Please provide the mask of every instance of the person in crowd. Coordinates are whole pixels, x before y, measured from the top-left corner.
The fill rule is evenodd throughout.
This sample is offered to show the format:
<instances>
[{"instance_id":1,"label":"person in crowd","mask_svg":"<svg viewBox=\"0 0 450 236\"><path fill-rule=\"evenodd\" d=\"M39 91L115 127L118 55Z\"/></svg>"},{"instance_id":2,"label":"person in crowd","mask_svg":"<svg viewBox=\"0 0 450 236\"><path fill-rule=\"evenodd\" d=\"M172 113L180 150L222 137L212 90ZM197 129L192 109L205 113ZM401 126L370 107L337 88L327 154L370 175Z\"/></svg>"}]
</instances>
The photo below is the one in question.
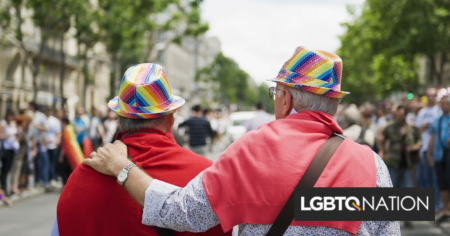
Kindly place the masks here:
<instances>
[{"instance_id":1,"label":"person in crowd","mask_svg":"<svg viewBox=\"0 0 450 236\"><path fill-rule=\"evenodd\" d=\"M18 130L16 122L16 115L14 111L8 110L5 115L5 119L0 122L0 138L2 147L0 151L2 152L0 155L2 164L1 168L0 177L0 182L1 188L8 197L10 194L9 189L10 185L7 180L8 175L10 172L15 156L19 149L18 134Z\"/></svg>"},{"instance_id":2,"label":"person in crowd","mask_svg":"<svg viewBox=\"0 0 450 236\"><path fill-rule=\"evenodd\" d=\"M341 104L339 104L337 110L336 115L335 113L334 118L339 125L341 127L345 127L343 115L344 115L345 108L348 106Z\"/></svg>"},{"instance_id":3,"label":"person in crowd","mask_svg":"<svg viewBox=\"0 0 450 236\"><path fill-rule=\"evenodd\" d=\"M177 145L171 133L174 121L173 113L185 103L184 99L172 94L163 69L160 65L147 63L133 66L126 71L122 81L119 96L109 101L109 108L119 115L119 120L121 131L116 138L128 144L128 153L133 163L143 169L145 172L177 186L183 187L193 178L213 163L209 160ZM114 179L100 174L85 165L80 165L72 174L59 199L57 210L57 229L51 234L75 235L159 235L160 230L153 227L142 225L140 220L142 213L142 209ZM224 234L219 226L216 227L199 235L231 235L231 231ZM176 235L193 235L186 232L177 232ZM134 87L132 94L128 90L130 86ZM130 96L136 97L136 100L130 100ZM104 212L109 212L106 220ZM145 80L141 78L152 78L152 80ZM79 199L86 199L80 203ZM127 107L126 111L121 107ZM100 223L97 219L103 219Z\"/></svg>"},{"instance_id":4,"label":"person in crowd","mask_svg":"<svg viewBox=\"0 0 450 236\"><path fill-rule=\"evenodd\" d=\"M441 109L443 113L431 123L430 138L428 145L426 158L429 168L434 168L437 179L437 183L440 191L440 197L443 207L440 216L436 219L436 223L439 224L450 219L450 141L450 134L449 136L450 128L450 96L444 96L441 100ZM423 129L426 129L425 125Z\"/></svg>"},{"instance_id":5,"label":"person in crowd","mask_svg":"<svg viewBox=\"0 0 450 236\"><path fill-rule=\"evenodd\" d=\"M189 146L190 150L200 155L205 156L206 154L206 139L209 137L214 138L214 133L211 126L210 122L203 117L203 110L200 105L196 105L192 107L194 115L182 123L178 127L180 128L185 126L188 127L189 142Z\"/></svg>"},{"instance_id":6,"label":"person in crowd","mask_svg":"<svg viewBox=\"0 0 450 236\"><path fill-rule=\"evenodd\" d=\"M48 128L45 133L45 137L49 159L50 164L49 173L49 179L52 181L57 181L57 174L56 170L58 161L58 148L61 142L61 132L62 134L61 126L61 122L53 114L53 112L48 106L45 110L45 114L47 117L47 122Z\"/></svg>"},{"instance_id":7,"label":"person in crowd","mask_svg":"<svg viewBox=\"0 0 450 236\"><path fill-rule=\"evenodd\" d=\"M214 117L214 110L209 108L204 108L203 111L203 118L204 118L211 124L211 121ZM213 147L214 141L216 138L216 134L215 130L211 127L214 134L213 136L210 136L206 138L206 142L208 147L208 151L211 152Z\"/></svg>"},{"instance_id":8,"label":"person in crowd","mask_svg":"<svg viewBox=\"0 0 450 236\"><path fill-rule=\"evenodd\" d=\"M419 163L417 163L417 187L434 187L436 191L435 207L437 211L441 208L441 204L439 190L437 184L436 174L433 167L430 167L427 162L426 154L428 150L430 138L431 136L432 126L436 119L442 115L442 111L440 107L437 103L437 90L433 88L428 88L426 91L427 102L426 107L422 108L419 112L416 118L416 126L419 130L421 134L422 143L422 147L420 151L421 159Z\"/></svg>"},{"instance_id":9,"label":"person in crowd","mask_svg":"<svg viewBox=\"0 0 450 236\"><path fill-rule=\"evenodd\" d=\"M14 206L13 205L12 201L7 197L6 196L5 192L1 189L0 190L0 200L4 202L4 203L10 207Z\"/></svg>"},{"instance_id":10,"label":"person in crowd","mask_svg":"<svg viewBox=\"0 0 450 236\"><path fill-rule=\"evenodd\" d=\"M119 126L117 114L111 111L109 111L107 119L104 122L104 133L102 130L101 133L103 133L102 139L104 144L114 142L115 138L116 135L119 129Z\"/></svg>"},{"instance_id":11,"label":"person in crowd","mask_svg":"<svg viewBox=\"0 0 450 236\"><path fill-rule=\"evenodd\" d=\"M274 120L275 120L274 116L266 112L265 105L261 102L260 102L255 105L256 109L255 116L247 121L246 121L245 125L244 125L248 133L250 131L257 130L260 125L269 123L270 122Z\"/></svg>"},{"instance_id":12,"label":"person in crowd","mask_svg":"<svg viewBox=\"0 0 450 236\"><path fill-rule=\"evenodd\" d=\"M342 130L333 118L341 98L349 93L340 90L342 61L337 55L329 52L298 47L292 57L284 64L277 77L271 80L278 84L271 90L271 97L275 96L275 113L276 121L263 125L257 130L245 134L226 149L214 164L196 177L183 188L175 186L149 176L138 168L132 167L128 173L124 187L145 209L141 219L144 224L184 231L199 232L221 224L224 231L231 230L235 225L239 225L239 233L243 235L265 235L290 196L318 151L330 137L343 141L324 169L325 178L321 175L314 187L392 187L388 170L382 159L368 147L355 143L352 139L339 136L333 133L342 134ZM377 235L401 235L398 221L325 221L313 222L292 221L285 234L290 235L342 235L346 234ZM90 159L85 159L83 163L102 173L115 176L131 163L127 158L127 146L118 141L102 148L92 154ZM294 109L297 113L291 114Z\"/></svg>"},{"instance_id":13,"label":"person in crowd","mask_svg":"<svg viewBox=\"0 0 450 236\"><path fill-rule=\"evenodd\" d=\"M391 120L393 116L392 113L393 115L392 111L395 110L395 106L390 102L384 102L380 104L378 112L377 129L377 133L380 134L381 134L382 130L388 125ZM380 136L382 135L377 135Z\"/></svg>"},{"instance_id":14,"label":"person in crowd","mask_svg":"<svg viewBox=\"0 0 450 236\"><path fill-rule=\"evenodd\" d=\"M95 150L101 145L102 141L101 134L103 131L102 122L101 115L101 111L97 109L94 107L92 107L91 112L90 120L89 133L89 138L91 139L94 150Z\"/></svg>"},{"instance_id":15,"label":"person in crowd","mask_svg":"<svg viewBox=\"0 0 450 236\"><path fill-rule=\"evenodd\" d=\"M392 179L393 187L413 187L413 178L412 171L415 167L415 166L409 155L410 152L416 151L421 148L421 140L419 130L415 127L407 124L406 121L407 108L403 105L398 105L394 114L394 122L387 126L383 131L381 139L382 139L379 155L385 162L388 167Z\"/></svg>"},{"instance_id":16,"label":"person in crowd","mask_svg":"<svg viewBox=\"0 0 450 236\"><path fill-rule=\"evenodd\" d=\"M363 130L370 130L370 134L371 132L373 136L373 139L368 139L369 141L373 141L371 147L375 152L378 152L378 149L376 139L376 135L377 129L375 111L374 106L370 103L366 102L359 108L361 116L361 126Z\"/></svg>"},{"instance_id":17,"label":"person in crowd","mask_svg":"<svg viewBox=\"0 0 450 236\"><path fill-rule=\"evenodd\" d=\"M31 111L33 118L29 130L30 135L32 136L33 144L32 148L34 151L34 162L35 180L36 184L43 184L48 191L50 186L49 179L49 159L46 146L45 137L45 133L48 129L48 123L47 118L45 114L38 110L37 104L33 102L29 104L29 110Z\"/></svg>"},{"instance_id":18,"label":"person in crowd","mask_svg":"<svg viewBox=\"0 0 450 236\"><path fill-rule=\"evenodd\" d=\"M75 117L73 121L73 122L75 126L75 130L77 141L81 148L83 149L83 140L85 137L86 133L88 129L88 123L87 125L86 120L84 117L84 108L80 107L79 106L76 110Z\"/></svg>"},{"instance_id":19,"label":"person in crowd","mask_svg":"<svg viewBox=\"0 0 450 236\"><path fill-rule=\"evenodd\" d=\"M65 186L71 173L72 173L72 169L62 147L62 144L60 144L58 150L58 171L62 179L63 186ZM69 119L66 117L62 117L61 120L61 129L64 130L70 123ZM65 138L63 137L64 133L61 138L61 139Z\"/></svg>"},{"instance_id":20,"label":"person in crowd","mask_svg":"<svg viewBox=\"0 0 450 236\"><path fill-rule=\"evenodd\" d=\"M227 126L227 120L221 110L222 109L220 109L215 110L215 111L213 119L211 121L210 120L211 126L215 134L214 143L216 145L220 143L225 147L229 144L225 137L224 139L225 135Z\"/></svg>"},{"instance_id":21,"label":"person in crowd","mask_svg":"<svg viewBox=\"0 0 450 236\"><path fill-rule=\"evenodd\" d=\"M343 117L344 127L347 127L343 131L344 136L350 138L358 143L367 145L372 148L374 147L375 139L375 135L371 130L366 128L359 125L361 122L361 115L358 109L354 103L345 109Z\"/></svg>"},{"instance_id":22,"label":"person in crowd","mask_svg":"<svg viewBox=\"0 0 450 236\"><path fill-rule=\"evenodd\" d=\"M415 165L420 157L418 153L421 147L421 139L419 131L415 126L409 125L406 121L407 108L403 105L398 105L395 112L391 113L393 114L394 121L383 130L379 149L380 149L379 155L385 162L388 168L392 181L394 187L414 187L414 177ZM413 226L411 222L405 221L405 227L412 228Z\"/></svg>"},{"instance_id":23,"label":"person in crowd","mask_svg":"<svg viewBox=\"0 0 450 236\"><path fill-rule=\"evenodd\" d=\"M417 97L414 97L414 98L409 101L408 100L407 107L410 112L407 115L406 119L408 124L416 125L416 119L420 110L423 108L423 104L419 101Z\"/></svg>"},{"instance_id":24,"label":"person in crowd","mask_svg":"<svg viewBox=\"0 0 450 236\"><path fill-rule=\"evenodd\" d=\"M172 135L174 136L175 140L179 146L183 147L186 142L184 134L185 134L184 129L185 128L178 128L179 124L181 124L186 119L181 115L181 111L182 107L175 112L173 113L174 119L174 123L172 131Z\"/></svg>"},{"instance_id":25,"label":"person in crowd","mask_svg":"<svg viewBox=\"0 0 450 236\"><path fill-rule=\"evenodd\" d=\"M203 116L206 120L211 121L211 120L213 117L213 110L209 108L204 108L203 111Z\"/></svg>"},{"instance_id":26,"label":"person in crowd","mask_svg":"<svg viewBox=\"0 0 450 236\"><path fill-rule=\"evenodd\" d=\"M32 172L33 160L37 153L35 141L33 137L32 132L30 132L30 128L32 121L33 117L25 113L25 121L23 125L23 130L19 138L20 142L20 149L18 155L22 155L23 161L22 167L20 172L19 183L19 188L21 192L27 191L29 186L28 187L28 182L29 176Z\"/></svg>"},{"instance_id":27,"label":"person in crowd","mask_svg":"<svg viewBox=\"0 0 450 236\"><path fill-rule=\"evenodd\" d=\"M11 192L17 195L21 193L19 186L19 180L22 168L24 161L24 157L27 153L28 149L26 135L27 135L27 131L25 127L27 126L26 122L28 122L25 115L25 110L20 110L16 120L17 126L17 137L19 144L19 148L17 154L15 155L11 170Z\"/></svg>"},{"instance_id":28,"label":"person in crowd","mask_svg":"<svg viewBox=\"0 0 450 236\"><path fill-rule=\"evenodd\" d=\"M371 131L375 136L377 129L376 125L377 126L375 121L374 106L370 103L366 102L359 108L361 115L361 126L367 130L371 130Z\"/></svg>"}]
</instances>

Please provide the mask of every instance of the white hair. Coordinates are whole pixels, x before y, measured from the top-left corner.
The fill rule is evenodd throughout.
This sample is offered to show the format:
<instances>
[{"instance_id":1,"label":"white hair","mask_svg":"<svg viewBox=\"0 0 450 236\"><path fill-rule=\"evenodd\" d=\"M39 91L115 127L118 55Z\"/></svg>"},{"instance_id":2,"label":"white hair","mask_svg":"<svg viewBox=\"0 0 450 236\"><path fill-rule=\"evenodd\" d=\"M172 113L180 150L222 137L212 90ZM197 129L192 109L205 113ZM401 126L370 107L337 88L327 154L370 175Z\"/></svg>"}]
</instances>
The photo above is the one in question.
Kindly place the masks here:
<instances>
[{"instance_id":1,"label":"white hair","mask_svg":"<svg viewBox=\"0 0 450 236\"><path fill-rule=\"evenodd\" d=\"M320 95L312 93L291 87L286 86L281 84L277 84L283 88L287 89L291 95L293 99L294 109L298 112L306 110L313 111L318 111L322 112L327 113L334 116L336 114L337 110L340 100L339 98L333 98Z\"/></svg>"}]
</instances>

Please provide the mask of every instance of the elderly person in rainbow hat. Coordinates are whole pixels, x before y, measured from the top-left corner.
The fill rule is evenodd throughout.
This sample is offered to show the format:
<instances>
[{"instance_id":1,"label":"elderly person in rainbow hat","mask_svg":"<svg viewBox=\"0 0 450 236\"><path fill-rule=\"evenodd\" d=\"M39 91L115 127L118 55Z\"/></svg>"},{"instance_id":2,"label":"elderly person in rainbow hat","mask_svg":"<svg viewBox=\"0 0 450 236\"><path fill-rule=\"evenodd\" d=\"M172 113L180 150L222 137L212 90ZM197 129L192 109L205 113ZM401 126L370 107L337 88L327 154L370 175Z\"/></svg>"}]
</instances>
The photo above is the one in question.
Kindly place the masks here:
<instances>
[{"instance_id":1,"label":"elderly person in rainbow hat","mask_svg":"<svg viewBox=\"0 0 450 236\"><path fill-rule=\"evenodd\" d=\"M146 173L175 186L183 187L203 170L212 165L211 161L177 145L171 133L174 122L173 113L186 102L183 98L173 95L164 71L160 65L147 63L130 67L124 74L120 88L119 96L111 100L108 105L111 110L118 114L121 131L116 138L127 145L129 163L118 179L103 175L84 165L78 166L72 174L61 194L57 209L57 218L51 235L115 235L119 236L128 235L160 235L174 232L161 228L148 226L141 224L142 207L132 199L122 186L126 183L127 171L137 165ZM231 231L227 233L223 233L219 225L200 235L231 235ZM193 235L189 232L177 232L176 235Z\"/></svg>"},{"instance_id":2,"label":"elderly person in rainbow hat","mask_svg":"<svg viewBox=\"0 0 450 236\"><path fill-rule=\"evenodd\" d=\"M143 207L142 224L171 228L180 231L202 232L220 224L224 232L239 224L239 234L246 235L314 235L346 235L350 234L371 235L400 235L399 221L293 221L293 212L284 213L284 207L290 205L294 188L302 184L303 178L313 181L305 184L316 187L392 187L388 171L384 163L369 147L360 145L349 139L342 139L342 130L333 118L341 98L349 94L340 90L341 83L342 61L337 55L324 51L298 47L291 58L283 65L276 78L270 80L277 84L270 89L270 96L274 98L276 120L245 134L226 149L214 164L196 177L186 187L181 188L167 183L154 176L149 176L137 168L132 168L128 174L128 179L124 187ZM84 163L105 174L120 177L120 173L130 162L126 157L126 146L119 141L99 149L98 153L92 153L92 159L86 159ZM329 159L318 173L309 167L318 163L316 156ZM324 151L323 146L327 148L334 151ZM293 211L293 207L285 208Z\"/></svg>"}]
</instances>

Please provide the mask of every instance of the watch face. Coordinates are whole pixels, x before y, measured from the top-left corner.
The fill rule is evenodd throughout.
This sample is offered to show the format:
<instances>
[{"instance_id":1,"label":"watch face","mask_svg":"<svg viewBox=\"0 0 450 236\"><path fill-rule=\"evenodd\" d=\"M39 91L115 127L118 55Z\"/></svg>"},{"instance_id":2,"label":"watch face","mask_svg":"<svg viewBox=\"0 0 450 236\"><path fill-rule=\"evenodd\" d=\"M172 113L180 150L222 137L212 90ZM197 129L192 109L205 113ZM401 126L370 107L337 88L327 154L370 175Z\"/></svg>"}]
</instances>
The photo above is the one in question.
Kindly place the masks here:
<instances>
[{"instance_id":1,"label":"watch face","mask_svg":"<svg viewBox=\"0 0 450 236\"><path fill-rule=\"evenodd\" d=\"M121 182L125 181L125 180L127 177L127 173L123 172L120 172L118 176L118 180Z\"/></svg>"}]
</instances>

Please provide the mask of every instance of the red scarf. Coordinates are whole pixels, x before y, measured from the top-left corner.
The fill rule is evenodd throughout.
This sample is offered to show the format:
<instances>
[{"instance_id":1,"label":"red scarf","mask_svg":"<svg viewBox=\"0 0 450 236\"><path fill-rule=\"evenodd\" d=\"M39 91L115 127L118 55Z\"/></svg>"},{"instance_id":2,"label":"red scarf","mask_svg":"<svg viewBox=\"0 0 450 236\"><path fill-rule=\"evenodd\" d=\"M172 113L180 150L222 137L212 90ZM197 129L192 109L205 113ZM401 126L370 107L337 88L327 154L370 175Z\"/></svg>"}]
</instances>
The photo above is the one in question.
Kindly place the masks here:
<instances>
[{"instance_id":1,"label":"red scarf","mask_svg":"<svg viewBox=\"0 0 450 236\"><path fill-rule=\"evenodd\" d=\"M124 188L117 183L115 177L103 175L85 165L79 165L71 175L60 196L57 209L57 217L60 236L99 235L117 236L128 235L158 235L154 227L142 225L142 208L127 192ZM151 176L155 178L178 186L183 187L203 170L212 165L211 161L177 145L172 135L155 129L144 129L140 131L148 131L154 133L143 133L131 134L123 139L128 148L128 152L134 163ZM188 232L176 232L177 235L231 235L231 231L223 234L221 226L217 226L204 233L196 234ZM120 139L127 133L121 132L116 139Z\"/></svg>"},{"instance_id":2,"label":"red scarf","mask_svg":"<svg viewBox=\"0 0 450 236\"><path fill-rule=\"evenodd\" d=\"M262 125L258 130L247 133L235 142L224 152L213 166L205 171L203 177L203 182L208 199L214 211L217 215L224 231L228 231L235 225L246 223L253 224L272 224L320 148L333 132L342 133L341 129L331 115L319 112L305 111L288 116L284 119L274 121L266 125ZM376 187L376 170L373 151L368 147L360 145L347 138L340 146L332 157L314 187ZM357 234L361 221L356 221L323 221L317 222L311 221L303 222L293 221L290 225L301 226L323 226L341 229L353 234Z\"/></svg>"}]
</instances>

